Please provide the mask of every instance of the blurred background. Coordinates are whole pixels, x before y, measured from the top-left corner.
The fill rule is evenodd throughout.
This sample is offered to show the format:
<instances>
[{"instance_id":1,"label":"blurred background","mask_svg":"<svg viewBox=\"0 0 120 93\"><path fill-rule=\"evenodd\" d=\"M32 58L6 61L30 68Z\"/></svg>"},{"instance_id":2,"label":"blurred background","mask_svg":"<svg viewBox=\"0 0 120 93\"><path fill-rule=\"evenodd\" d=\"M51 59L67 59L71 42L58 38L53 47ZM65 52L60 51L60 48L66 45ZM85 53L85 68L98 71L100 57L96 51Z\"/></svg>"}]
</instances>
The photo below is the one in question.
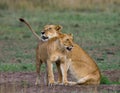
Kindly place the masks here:
<instances>
[{"instance_id":1,"label":"blurred background","mask_svg":"<svg viewBox=\"0 0 120 93\"><path fill-rule=\"evenodd\" d=\"M40 32L43 28L44 25L51 24L58 24L63 26L63 30L61 30L65 33L72 33L74 37L74 41L80 45L84 50L88 52L91 57L95 60L99 67L102 72L109 71L111 73L115 72L113 75L107 74L110 78L110 75L111 75L111 80L118 83L120 82L120 77L119 79L120 73L120 0L0 0L0 72L6 72L27 71L35 71L35 50L37 43L37 42L35 38L29 30L23 23L19 22L19 18L24 18L28 21L38 34L40 34ZM44 65L41 70L44 71Z\"/></svg>"},{"instance_id":2,"label":"blurred background","mask_svg":"<svg viewBox=\"0 0 120 93\"><path fill-rule=\"evenodd\" d=\"M7 10L27 10L31 11L42 10L54 10L52 11L59 10L64 10L62 11L68 10L83 11L112 11L116 12L114 11L119 11L120 1L118 0L0 0L0 9Z\"/></svg>"}]
</instances>

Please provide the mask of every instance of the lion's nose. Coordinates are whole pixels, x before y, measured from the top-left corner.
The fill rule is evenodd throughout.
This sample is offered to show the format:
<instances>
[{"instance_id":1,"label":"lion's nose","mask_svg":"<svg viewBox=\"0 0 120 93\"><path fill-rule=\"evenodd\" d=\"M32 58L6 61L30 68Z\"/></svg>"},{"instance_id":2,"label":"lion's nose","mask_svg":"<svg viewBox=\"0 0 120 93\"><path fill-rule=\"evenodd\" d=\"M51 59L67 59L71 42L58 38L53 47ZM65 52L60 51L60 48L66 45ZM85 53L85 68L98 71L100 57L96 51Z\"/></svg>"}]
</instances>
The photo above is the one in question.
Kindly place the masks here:
<instances>
[{"instance_id":1,"label":"lion's nose","mask_svg":"<svg viewBox=\"0 0 120 93\"><path fill-rule=\"evenodd\" d=\"M46 32L42 31L41 34L44 34Z\"/></svg>"},{"instance_id":2,"label":"lion's nose","mask_svg":"<svg viewBox=\"0 0 120 93\"><path fill-rule=\"evenodd\" d=\"M67 50L71 51L73 47L67 47Z\"/></svg>"}]
</instances>

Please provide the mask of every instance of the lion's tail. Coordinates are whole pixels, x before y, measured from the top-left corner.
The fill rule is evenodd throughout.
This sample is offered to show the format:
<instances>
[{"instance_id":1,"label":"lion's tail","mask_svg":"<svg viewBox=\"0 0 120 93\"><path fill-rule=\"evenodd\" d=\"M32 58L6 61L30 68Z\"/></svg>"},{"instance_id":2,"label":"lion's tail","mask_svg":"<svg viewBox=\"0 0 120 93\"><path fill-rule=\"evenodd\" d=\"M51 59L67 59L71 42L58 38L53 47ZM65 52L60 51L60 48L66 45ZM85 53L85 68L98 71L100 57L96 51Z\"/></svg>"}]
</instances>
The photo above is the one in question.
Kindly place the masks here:
<instances>
[{"instance_id":1,"label":"lion's tail","mask_svg":"<svg viewBox=\"0 0 120 93\"><path fill-rule=\"evenodd\" d=\"M36 34L36 33L32 28L28 22L22 18L19 18L20 21L26 24L31 31L38 40L40 40L40 36Z\"/></svg>"}]
</instances>

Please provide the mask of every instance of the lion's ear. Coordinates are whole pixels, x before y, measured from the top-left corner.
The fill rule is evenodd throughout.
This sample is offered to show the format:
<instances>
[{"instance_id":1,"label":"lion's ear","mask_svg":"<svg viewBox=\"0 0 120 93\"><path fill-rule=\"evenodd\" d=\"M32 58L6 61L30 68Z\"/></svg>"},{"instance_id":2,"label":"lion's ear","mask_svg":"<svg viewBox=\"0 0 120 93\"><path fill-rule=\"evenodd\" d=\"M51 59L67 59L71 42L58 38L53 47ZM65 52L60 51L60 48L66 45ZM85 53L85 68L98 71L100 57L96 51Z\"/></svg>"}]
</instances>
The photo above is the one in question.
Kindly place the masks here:
<instances>
[{"instance_id":1,"label":"lion's ear","mask_svg":"<svg viewBox=\"0 0 120 93\"><path fill-rule=\"evenodd\" d=\"M72 37L73 37L73 34L70 33L69 35Z\"/></svg>"},{"instance_id":2,"label":"lion's ear","mask_svg":"<svg viewBox=\"0 0 120 93\"><path fill-rule=\"evenodd\" d=\"M73 40L73 34L70 33L69 35Z\"/></svg>"},{"instance_id":3,"label":"lion's ear","mask_svg":"<svg viewBox=\"0 0 120 93\"><path fill-rule=\"evenodd\" d=\"M56 25L55 29L58 31L60 31L63 27L59 25Z\"/></svg>"},{"instance_id":4,"label":"lion's ear","mask_svg":"<svg viewBox=\"0 0 120 93\"><path fill-rule=\"evenodd\" d=\"M44 28L46 28L50 26L51 25L45 25Z\"/></svg>"}]
</instances>

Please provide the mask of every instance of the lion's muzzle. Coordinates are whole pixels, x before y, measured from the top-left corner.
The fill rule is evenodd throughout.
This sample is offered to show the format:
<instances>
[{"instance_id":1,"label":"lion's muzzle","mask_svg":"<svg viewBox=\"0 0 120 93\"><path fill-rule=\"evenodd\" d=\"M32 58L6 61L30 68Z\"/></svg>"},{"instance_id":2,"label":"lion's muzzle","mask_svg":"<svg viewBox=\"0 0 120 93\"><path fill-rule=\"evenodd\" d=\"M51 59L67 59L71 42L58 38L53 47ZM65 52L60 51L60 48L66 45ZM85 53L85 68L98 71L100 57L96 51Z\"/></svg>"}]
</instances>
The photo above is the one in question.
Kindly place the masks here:
<instances>
[{"instance_id":1,"label":"lion's muzzle","mask_svg":"<svg viewBox=\"0 0 120 93\"><path fill-rule=\"evenodd\" d=\"M67 50L70 51L72 50L73 46L69 46L71 47L66 47Z\"/></svg>"}]
</instances>

